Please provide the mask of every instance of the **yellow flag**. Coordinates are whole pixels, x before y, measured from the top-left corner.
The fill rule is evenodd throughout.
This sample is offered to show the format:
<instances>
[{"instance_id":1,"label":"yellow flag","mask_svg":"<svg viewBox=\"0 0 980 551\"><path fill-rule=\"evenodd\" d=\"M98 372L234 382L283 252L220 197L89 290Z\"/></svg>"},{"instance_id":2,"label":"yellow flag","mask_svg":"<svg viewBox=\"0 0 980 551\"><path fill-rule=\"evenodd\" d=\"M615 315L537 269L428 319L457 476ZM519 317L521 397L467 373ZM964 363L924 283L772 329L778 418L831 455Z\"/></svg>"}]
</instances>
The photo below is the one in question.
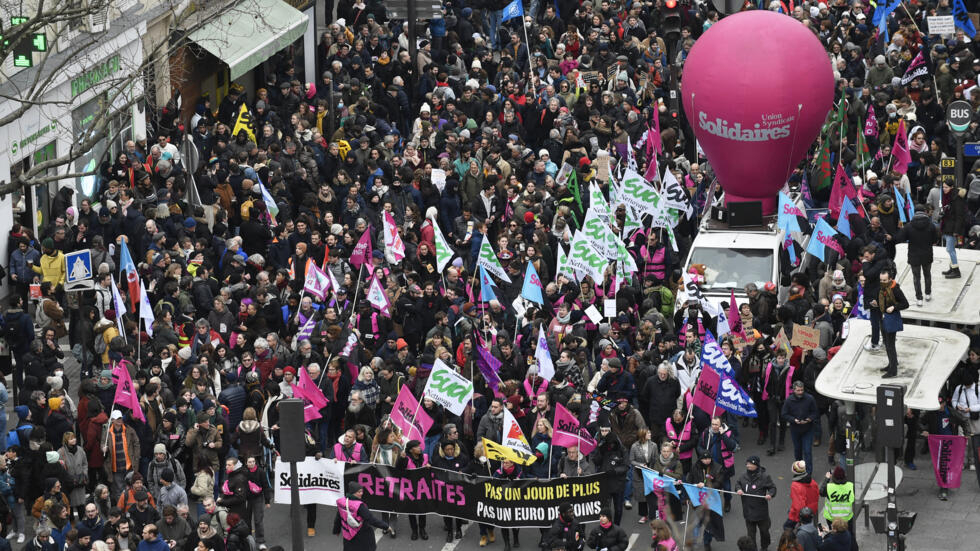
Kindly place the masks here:
<instances>
[{"instance_id":1,"label":"yellow flag","mask_svg":"<svg viewBox=\"0 0 980 551\"><path fill-rule=\"evenodd\" d=\"M237 137L241 130L245 130L250 140L257 143L255 131L255 125L251 114L243 103L240 108L233 130L232 135Z\"/></svg>"},{"instance_id":2,"label":"yellow flag","mask_svg":"<svg viewBox=\"0 0 980 551\"><path fill-rule=\"evenodd\" d=\"M489 460L498 461L508 460L521 465L530 465L536 461L536 456L490 441L484 437L483 442L486 456Z\"/></svg>"}]
</instances>

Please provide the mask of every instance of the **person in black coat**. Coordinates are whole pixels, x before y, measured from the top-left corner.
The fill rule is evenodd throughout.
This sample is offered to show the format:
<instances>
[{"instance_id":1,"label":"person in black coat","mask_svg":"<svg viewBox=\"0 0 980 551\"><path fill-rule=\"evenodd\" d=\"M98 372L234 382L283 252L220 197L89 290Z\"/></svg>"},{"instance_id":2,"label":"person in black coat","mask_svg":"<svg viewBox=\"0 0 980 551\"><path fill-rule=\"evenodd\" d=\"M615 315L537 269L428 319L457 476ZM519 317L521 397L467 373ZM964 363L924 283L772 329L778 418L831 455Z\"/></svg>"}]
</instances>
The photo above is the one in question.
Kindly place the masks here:
<instances>
[{"instance_id":1,"label":"person in black coat","mask_svg":"<svg viewBox=\"0 0 980 551\"><path fill-rule=\"evenodd\" d=\"M750 456L746 463L746 471L736 482L737 493L741 496L743 514L748 535L752 539L754 547L758 542L762 549L767 549L771 543L770 530L769 502L777 494L777 489L771 477L761 465L759 456ZM759 540L756 538L756 528L760 534Z\"/></svg>"},{"instance_id":2,"label":"person in black coat","mask_svg":"<svg viewBox=\"0 0 980 551\"><path fill-rule=\"evenodd\" d=\"M671 416L677 401L681 394L680 384L676 378L671 377L669 364L664 363L657 367L656 376L647 378L639 398L641 406L640 412L645 414L645 420L651 431L653 442L659 442L666 435L665 422Z\"/></svg>"},{"instance_id":3,"label":"person in black coat","mask_svg":"<svg viewBox=\"0 0 980 551\"><path fill-rule=\"evenodd\" d=\"M882 333L888 358L888 364L882 378L891 378L897 376L898 363L896 346L897 334L902 328L901 310L907 309L909 304L901 288L896 281L892 278L892 274L886 270L880 273L880 289L878 295L878 302L884 317L882 324Z\"/></svg>"},{"instance_id":4,"label":"person in black coat","mask_svg":"<svg viewBox=\"0 0 980 551\"><path fill-rule=\"evenodd\" d=\"M865 350L880 350L881 346L880 330L882 315L881 310L878 306L877 298L879 289L879 274L891 264L883 248L875 245L866 245L862 251L862 272L865 277L864 288L864 303L870 314L872 333L870 342L865 344Z\"/></svg>"},{"instance_id":5,"label":"person in black coat","mask_svg":"<svg viewBox=\"0 0 980 551\"><path fill-rule=\"evenodd\" d=\"M965 188L955 189L950 182L944 182L942 188L940 228L945 242L946 249L950 256L950 268L942 274L947 278L951 279L961 277L955 250L958 236L966 235L967 206L965 197L966 193Z\"/></svg>"},{"instance_id":6,"label":"person in black coat","mask_svg":"<svg viewBox=\"0 0 980 551\"><path fill-rule=\"evenodd\" d=\"M227 480L222 484L217 501L217 504L228 509L229 513L235 513L244 518L247 513L248 485L248 480L241 463L235 458L228 458L226 461Z\"/></svg>"},{"instance_id":7,"label":"person in black coat","mask_svg":"<svg viewBox=\"0 0 980 551\"><path fill-rule=\"evenodd\" d=\"M590 532L587 540L588 546L595 550L616 551L625 551L629 545L628 537L622 528L612 522L611 512L608 507L601 509L599 520L599 525Z\"/></svg>"},{"instance_id":8,"label":"person in black coat","mask_svg":"<svg viewBox=\"0 0 980 551\"><path fill-rule=\"evenodd\" d=\"M438 451L430 460L431 465L434 467L457 472L465 472L470 466L470 459L463 453L457 441L443 439L440 443ZM446 539L447 543L452 543L454 536L457 540L462 538L462 527L463 523L462 519L454 519L450 517L445 517L444 522L447 533Z\"/></svg>"},{"instance_id":9,"label":"person in black coat","mask_svg":"<svg viewBox=\"0 0 980 551\"><path fill-rule=\"evenodd\" d=\"M627 451L617 435L612 431L609 419L604 414L599 424L598 444L592 455L592 460L598 472L610 473L614 475L609 487L609 493L612 500L615 513L614 520L617 525L622 518L624 501L623 496L625 489L625 481L629 468L627 460Z\"/></svg>"},{"instance_id":10,"label":"person in black coat","mask_svg":"<svg viewBox=\"0 0 980 551\"><path fill-rule=\"evenodd\" d=\"M933 261L933 245L939 241L940 233L923 206L917 205L912 220L899 231L895 238L895 242L908 242L907 260L912 271L917 306L922 306L923 297L922 280L923 274L925 281L925 300L931 300L931 265Z\"/></svg>"},{"instance_id":11,"label":"person in black coat","mask_svg":"<svg viewBox=\"0 0 980 551\"><path fill-rule=\"evenodd\" d=\"M546 550L561 549L568 551L578 551L583 548L585 541L585 533L583 525L575 519L574 511L572 505L566 502L558 506L559 514L548 531L544 534L541 547Z\"/></svg>"}]
</instances>

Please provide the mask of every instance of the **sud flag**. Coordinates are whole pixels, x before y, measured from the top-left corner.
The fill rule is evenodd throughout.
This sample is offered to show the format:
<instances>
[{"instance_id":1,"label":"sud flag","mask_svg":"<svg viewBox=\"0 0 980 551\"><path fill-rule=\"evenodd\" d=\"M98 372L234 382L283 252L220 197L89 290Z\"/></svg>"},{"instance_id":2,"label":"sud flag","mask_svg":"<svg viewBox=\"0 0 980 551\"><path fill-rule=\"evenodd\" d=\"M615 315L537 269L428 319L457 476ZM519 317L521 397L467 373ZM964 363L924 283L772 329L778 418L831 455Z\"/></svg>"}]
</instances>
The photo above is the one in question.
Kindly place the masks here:
<instances>
[{"instance_id":1,"label":"sud flag","mask_svg":"<svg viewBox=\"0 0 980 551\"><path fill-rule=\"evenodd\" d=\"M822 261L826 261L826 250L829 249L836 251L840 257L845 256L842 246L836 241L836 237L840 233L828 224L825 218L821 218L817 224L807 246L807 252L818 258Z\"/></svg>"},{"instance_id":2,"label":"sud flag","mask_svg":"<svg viewBox=\"0 0 980 551\"><path fill-rule=\"evenodd\" d=\"M524 282L522 287L521 296L525 299L538 304L543 304L542 288L542 284L533 263L529 261L527 265Z\"/></svg>"},{"instance_id":3,"label":"sud flag","mask_svg":"<svg viewBox=\"0 0 980 551\"><path fill-rule=\"evenodd\" d=\"M696 485L684 483L684 488L693 506L697 507L706 504L711 511L723 516L723 506L721 494L717 489L710 488L706 486L701 488Z\"/></svg>"},{"instance_id":4,"label":"sud flag","mask_svg":"<svg viewBox=\"0 0 980 551\"><path fill-rule=\"evenodd\" d=\"M923 76L929 76L929 67L923 54L923 50L920 50L916 57L911 61L901 79L902 86L905 86L917 78Z\"/></svg>"}]
</instances>

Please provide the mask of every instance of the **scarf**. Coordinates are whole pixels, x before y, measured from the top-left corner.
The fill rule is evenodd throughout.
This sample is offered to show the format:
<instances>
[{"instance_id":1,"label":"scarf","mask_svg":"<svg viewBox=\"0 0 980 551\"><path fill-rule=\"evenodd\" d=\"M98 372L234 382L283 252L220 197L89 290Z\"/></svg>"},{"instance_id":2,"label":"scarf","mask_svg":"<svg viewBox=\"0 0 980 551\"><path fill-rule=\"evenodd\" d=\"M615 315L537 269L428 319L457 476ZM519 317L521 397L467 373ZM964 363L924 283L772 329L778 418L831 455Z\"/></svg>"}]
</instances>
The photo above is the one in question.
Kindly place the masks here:
<instances>
[{"instance_id":1,"label":"scarf","mask_svg":"<svg viewBox=\"0 0 980 551\"><path fill-rule=\"evenodd\" d=\"M207 525L205 530L201 531L200 522L198 525L197 534L200 540L206 540L213 537L217 534L216 530L209 524Z\"/></svg>"},{"instance_id":2,"label":"scarf","mask_svg":"<svg viewBox=\"0 0 980 551\"><path fill-rule=\"evenodd\" d=\"M896 285L896 283L893 279L887 287L882 287L879 292L878 299L879 307L882 312L886 311L888 307L897 305L893 290Z\"/></svg>"}]
</instances>

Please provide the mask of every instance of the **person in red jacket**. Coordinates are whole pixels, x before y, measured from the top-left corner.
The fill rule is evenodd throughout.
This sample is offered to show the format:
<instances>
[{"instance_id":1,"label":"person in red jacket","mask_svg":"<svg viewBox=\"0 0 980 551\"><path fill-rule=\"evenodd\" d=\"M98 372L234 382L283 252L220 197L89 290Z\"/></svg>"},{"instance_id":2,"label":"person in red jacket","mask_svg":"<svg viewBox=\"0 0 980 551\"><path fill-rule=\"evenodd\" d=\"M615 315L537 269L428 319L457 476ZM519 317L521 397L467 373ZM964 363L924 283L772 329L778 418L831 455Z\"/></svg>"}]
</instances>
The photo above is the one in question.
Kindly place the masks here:
<instances>
[{"instance_id":1,"label":"person in red jacket","mask_svg":"<svg viewBox=\"0 0 980 551\"><path fill-rule=\"evenodd\" d=\"M793 475L793 479L790 492L791 498L791 507L784 528L793 528L800 522L800 512L804 507L808 507L812 511L818 511L819 495L819 485L815 482L807 471L805 462L800 460L793 463L792 469Z\"/></svg>"}]
</instances>

